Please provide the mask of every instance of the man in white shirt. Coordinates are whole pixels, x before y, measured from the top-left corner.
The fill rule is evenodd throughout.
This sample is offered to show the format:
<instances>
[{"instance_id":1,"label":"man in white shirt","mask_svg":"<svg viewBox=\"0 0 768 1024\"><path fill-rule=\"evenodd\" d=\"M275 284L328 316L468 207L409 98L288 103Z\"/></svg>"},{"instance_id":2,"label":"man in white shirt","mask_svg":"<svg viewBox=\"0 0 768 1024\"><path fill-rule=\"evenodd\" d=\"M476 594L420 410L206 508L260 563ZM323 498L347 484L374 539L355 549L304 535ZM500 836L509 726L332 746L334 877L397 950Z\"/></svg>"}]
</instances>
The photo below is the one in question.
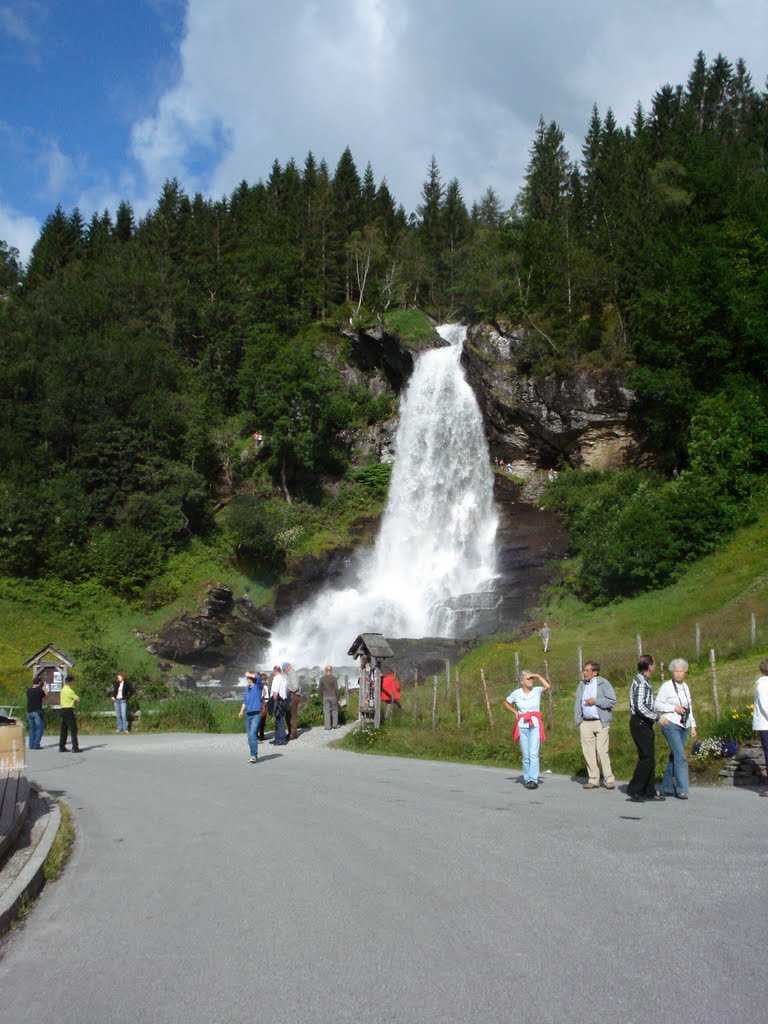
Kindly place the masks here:
<instances>
[{"instance_id":1,"label":"man in white shirt","mask_svg":"<svg viewBox=\"0 0 768 1024\"><path fill-rule=\"evenodd\" d=\"M274 665L271 691L271 696L274 700L275 731L273 745L285 745L288 741L286 733L286 712L288 704L287 695L287 680L279 665Z\"/></svg>"}]
</instances>

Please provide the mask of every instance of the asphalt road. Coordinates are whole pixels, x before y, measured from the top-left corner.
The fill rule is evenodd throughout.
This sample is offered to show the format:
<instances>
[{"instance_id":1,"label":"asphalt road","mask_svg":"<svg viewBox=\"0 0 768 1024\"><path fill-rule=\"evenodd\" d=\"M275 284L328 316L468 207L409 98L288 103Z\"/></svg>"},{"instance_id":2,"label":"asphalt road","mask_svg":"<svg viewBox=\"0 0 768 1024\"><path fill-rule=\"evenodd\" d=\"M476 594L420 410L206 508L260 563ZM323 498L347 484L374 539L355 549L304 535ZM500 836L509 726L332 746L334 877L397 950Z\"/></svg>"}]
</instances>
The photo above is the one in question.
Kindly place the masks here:
<instances>
[{"instance_id":1,"label":"asphalt road","mask_svg":"<svg viewBox=\"0 0 768 1024\"><path fill-rule=\"evenodd\" d=\"M692 790L690 801L635 806L619 791L586 792L569 779L549 776L535 793L522 789L516 771L356 756L335 750L262 747L260 764L248 765L245 737L164 736L84 737L83 755L59 754L48 736L46 750L30 753L29 777L68 802L75 815L79 839L63 879L47 887L26 923L5 942L0 963L0 1018L10 1023L51 1020L61 1024L263 1022L296 1024L493 1022L671 1024L765 1020L766 858L768 851L768 801L734 790Z\"/></svg>"}]
</instances>

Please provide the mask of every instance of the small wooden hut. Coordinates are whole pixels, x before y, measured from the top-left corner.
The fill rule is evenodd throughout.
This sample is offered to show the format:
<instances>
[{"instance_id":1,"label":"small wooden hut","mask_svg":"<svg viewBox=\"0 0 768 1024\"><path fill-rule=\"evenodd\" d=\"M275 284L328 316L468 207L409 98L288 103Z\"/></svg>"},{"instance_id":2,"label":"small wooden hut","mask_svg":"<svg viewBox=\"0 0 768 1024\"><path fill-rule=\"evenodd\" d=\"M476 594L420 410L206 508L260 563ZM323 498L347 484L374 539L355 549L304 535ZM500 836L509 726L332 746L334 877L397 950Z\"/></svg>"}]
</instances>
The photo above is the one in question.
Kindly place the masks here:
<instances>
[{"instance_id":1,"label":"small wooden hut","mask_svg":"<svg viewBox=\"0 0 768 1024\"><path fill-rule=\"evenodd\" d=\"M348 655L359 660L359 719L372 719L375 728L379 728L381 720L381 693L382 665L386 659L394 657L394 653L383 635L379 633L364 633L357 637L348 651Z\"/></svg>"},{"instance_id":2,"label":"small wooden hut","mask_svg":"<svg viewBox=\"0 0 768 1024\"><path fill-rule=\"evenodd\" d=\"M31 668L33 680L41 676L48 695L46 703L48 707L58 708L60 704L60 692L69 670L75 665L75 661L63 651L54 645L49 643L24 663L24 668Z\"/></svg>"}]
</instances>

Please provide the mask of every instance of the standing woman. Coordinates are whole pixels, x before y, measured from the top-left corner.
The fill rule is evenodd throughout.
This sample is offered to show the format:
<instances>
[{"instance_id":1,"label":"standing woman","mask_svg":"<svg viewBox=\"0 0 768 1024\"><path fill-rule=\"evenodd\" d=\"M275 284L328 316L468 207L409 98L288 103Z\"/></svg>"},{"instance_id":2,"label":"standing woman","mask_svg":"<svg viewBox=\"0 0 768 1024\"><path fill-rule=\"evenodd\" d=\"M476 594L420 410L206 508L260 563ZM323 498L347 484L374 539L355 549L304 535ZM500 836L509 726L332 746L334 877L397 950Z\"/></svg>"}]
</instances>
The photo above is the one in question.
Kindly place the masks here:
<instances>
[{"instance_id":1,"label":"standing woman","mask_svg":"<svg viewBox=\"0 0 768 1024\"><path fill-rule=\"evenodd\" d=\"M764 659L759 666L761 674L757 681L754 701L752 729L757 732L761 742L765 760L766 772L768 776L768 659ZM768 790L762 790L759 795L763 797L768 797Z\"/></svg>"},{"instance_id":2,"label":"standing woman","mask_svg":"<svg viewBox=\"0 0 768 1024\"><path fill-rule=\"evenodd\" d=\"M127 704L133 692L131 685L125 678L123 673L119 672L112 687L112 697L115 709L117 730L118 733L128 734L128 727Z\"/></svg>"},{"instance_id":3,"label":"standing woman","mask_svg":"<svg viewBox=\"0 0 768 1024\"><path fill-rule=\"evenodd\" d=\"M265 732L267 717L267 704L270 698L270 684L268 680L267 673L261 673L262 685L262 706L257 733L257 737L259 741L265 740Z\"/></svg>"},{"instance_id":4,"label":"standing woman","mask_svg":"<svg viewBox=\"0 0 768 1024\"><path fill-rule=\"evenodd\" d=\"M550 683L539 674L523 670L520 675L520 687L511 692L503 702L506 710L516 715L516 721L513 737L514 742L519 740L522 756L524 786L528 789L537 789L539 782L539 754L540 746L545 737L540 710L541 695L550 689ZM541 685L534 686L534 680L539 680Z\"/></svg>"},{"instance_id":5,"label":"standing woman","mask_svg":"<svg viewBox=\"0 0 768 1024\"><path fill-rule=\"evenodd\" d=\"M681 799L688 799L689 779L689 771L685 748L689 732L695 740L697 734L696 725L692 710L691 694L688 685L685 681L689 666L685 659L677 658L668 663L673 678L662 683L655 700L655 710L661 714L660 724L663 734L670 749L670 753L660 788L661 794L669 796L674 795Z\"/></svg>"}]
</instances>

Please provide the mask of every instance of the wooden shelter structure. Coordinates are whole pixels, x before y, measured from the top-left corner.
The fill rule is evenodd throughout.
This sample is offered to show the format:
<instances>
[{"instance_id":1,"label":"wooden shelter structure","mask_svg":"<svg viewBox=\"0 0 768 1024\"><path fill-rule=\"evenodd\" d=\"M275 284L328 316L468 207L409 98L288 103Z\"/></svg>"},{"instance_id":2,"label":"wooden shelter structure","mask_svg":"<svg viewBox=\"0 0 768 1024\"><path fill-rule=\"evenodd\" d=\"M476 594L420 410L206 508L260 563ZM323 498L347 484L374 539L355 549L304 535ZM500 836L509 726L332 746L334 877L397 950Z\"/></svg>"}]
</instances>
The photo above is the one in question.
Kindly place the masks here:
<instances>
[{"instance_id":1,"label":"wooden shelter structure","mask_svg":"<svg viewBox=\"0 0 768 1024\"><path fill-rule=\"evenodd\" d=\"M60 703L60 692L68 672L75 664L75 660L53 644L49 643L24 663L24 668L31 668L33 680L41 676L47 693L47 707L59 708Z\"/></svg>"},{"instance_id":2,"label":"wooden shelter structure","mask_svg":"<svg viewBox=\"0 0 768 1024\"><path fill-rule=\"evenodd\" d=\"M374 727L378 729L381 723L381 693L382 665L385 660L394 657L394 653L383 635L379 633L364 633L356 637L347 654L359 661L359 719L373 720Z\"/></svg>"}]
</instances>

